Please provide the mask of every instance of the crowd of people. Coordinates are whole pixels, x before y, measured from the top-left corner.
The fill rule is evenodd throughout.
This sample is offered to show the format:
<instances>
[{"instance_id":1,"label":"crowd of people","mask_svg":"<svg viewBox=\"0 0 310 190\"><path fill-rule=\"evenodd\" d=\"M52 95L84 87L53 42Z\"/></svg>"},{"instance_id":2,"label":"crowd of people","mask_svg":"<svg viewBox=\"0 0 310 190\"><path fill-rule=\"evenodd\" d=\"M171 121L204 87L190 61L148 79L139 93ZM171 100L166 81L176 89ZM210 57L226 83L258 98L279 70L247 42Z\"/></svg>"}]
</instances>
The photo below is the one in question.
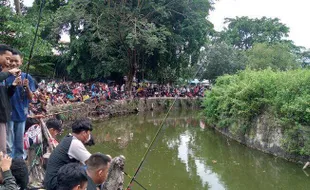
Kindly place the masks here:
<instances>
[{"instance_id":1,"label":"crowd of people","mask_svg":"<svg viewBox=\"0 0 310 190\"><path fill-rule=\"evenodd\" d=\"M174 96L183 97L203 97L204 93L207 88L202 85L190 85L178 87L178 86L161 85L149 83L133 83L131 93L125 90L125 84L119 85L112 83L109 84L101 82L87 83L79 83L64 81L59 81L57 82L54 80L47 82L43 79L38 85L38 90L34 94L32 105L40 105L37 111L42 111L46 110L46 104L55 105L66 104L74 102L98 102L104 100L120 100L132 98L166 97L176 97Z\"/></svg>"},{"instance_id":2,"label":"crowd of people","mask_svg":"<svg viewBox=\"0 0 310 190\"><path fill-rule=\"evenodd\" d=\"M91 139L92 125L90 119L79 119L72 124L72 133L66 136L58 143L55 137L62 131L62 122L56 118L51 118L44 122L41 113L44 109L44 104L48 102L47 89L38 88L32 76L21 71L20 68L23 62L22 54L17 50L10 47L8 45L0 44L0 64L1 68L0 77L0 190L5 190L28 189L29 178L34 171L37 161L42 162L45 169L44 186L47 190L69 190L86 189L97 190L102 188L102 184L106 180L111 157L100 153L92 154L87 150L85 146ZM36 104L41 104L41 110L36 110ZM84 93L81 90L79 94ZM46 162L41 160L48 160Z\"/></svg>"},{"instance_id":3,"label":"crowd of people","mask_svg":"<svg viewBox=\"0 0 310 190\"><path fill-rule=\"evenodd\" d=\"M22 72L20 68L23 63L23 56L19 51L1 43L0 46L0 64L1 68L0 79L0 189L27 189L27 185L31 179L33 172L38 157L45 169L45 175L43 175L42 183L47 190L57 190L88 189L95 190L103 188L102 184L106 180L111 157L100 153L92 154L87 150L85 146L90 144L92 127L90 119L79 119L72 124L72 133L62 139L59 143L56 139L57 135L62 131L62 121L57 117L44 120L48 105L52 106L66 104L74 102L93 102L97 103L103 100L119 100L131 98L170 97L200 97L204 95L205 87L201 85L175 86L153 84L151 83L133 83L132 88L130 93L125 90L125 84L121 85L117 85L113 83L108 84L100 82L88 83L80 83L64 81L42 81L37 84L35 80L30 74ZM27 167L25 160L29 163Z\"/></svg>"}]
</instances>

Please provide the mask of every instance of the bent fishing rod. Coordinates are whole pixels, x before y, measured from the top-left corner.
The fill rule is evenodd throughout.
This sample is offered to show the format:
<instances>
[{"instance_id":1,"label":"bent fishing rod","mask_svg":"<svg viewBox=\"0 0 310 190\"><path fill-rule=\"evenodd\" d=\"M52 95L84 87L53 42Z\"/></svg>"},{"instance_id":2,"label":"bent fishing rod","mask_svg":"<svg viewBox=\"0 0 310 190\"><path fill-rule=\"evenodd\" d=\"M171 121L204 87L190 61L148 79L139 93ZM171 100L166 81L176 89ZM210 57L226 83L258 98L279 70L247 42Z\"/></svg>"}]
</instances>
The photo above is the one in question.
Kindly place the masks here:
<instances>
[{"instance_id":1,"label":"bent fishing rod","mask_svg":"<svg viewBox=\"0 0 310 190\"><path fill-rule=\"evenodd\" d=\"M39 11L37 23L36 27L35 34L32 44L29 55L28 60L26 72L26 79L28 79L29 71L30 66L32 57L33 57L33 53L34 47L36 43L37 39L39 26L41 21L42 11L43 13L43 8L45 4L45 0L41 0L43 1L41 2Z\"/></svg>"},{"instance_id":2,"label":"bent fishing rod","mask_svg":"<svg viewBox=\"0 0 310 190\"><path fill-rule=\"evenodd\" d=\"M131 179L126 188L126 190L130 190L130 187L133 181L136 181L137 174L138 174L144 163L151 149L159 135L169 114L176 101L178 97L179 96L175 96L174 100L166 114L163 120L154 137L151 142L151 143L144 154L134 175L131 178ZM199 72L203 65L204 64L201 64L194 76L193 78L195 78Z\"/></svg>"}]
</instances>

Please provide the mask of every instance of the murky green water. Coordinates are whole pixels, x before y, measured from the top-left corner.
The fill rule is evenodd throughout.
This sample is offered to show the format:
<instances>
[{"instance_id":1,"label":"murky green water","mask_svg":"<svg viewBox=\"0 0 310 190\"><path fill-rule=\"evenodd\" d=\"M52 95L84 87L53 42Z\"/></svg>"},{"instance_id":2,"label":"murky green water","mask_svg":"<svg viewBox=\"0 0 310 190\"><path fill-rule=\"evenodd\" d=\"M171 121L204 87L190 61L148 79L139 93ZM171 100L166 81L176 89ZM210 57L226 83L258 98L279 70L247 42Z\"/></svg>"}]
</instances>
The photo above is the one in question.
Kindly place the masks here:
<instances>
[{"instance_id":1,"label":"murky green water","mask_svg":"<svg viewBox=\"0 0 310 190\"><path fill-rule=\"evenodd\" d=\"M205 189L220 190L226 189L231 190L303 190L310 189L310 177L300 168L303 166L288 162L246 147L224 137L213 130L205 127L203 123L197 119L198 112L172 112L167 120L165 127L158 139L158 140L139 173L137 179L142 184L148 189L153 190L201 190ZM114 118L110 120L94 124L97 126L93 133L96 139L96 145L90 148L91 152L101 152L116 156L122 153L126 158L126 166L125 171L131 175L133 175L144 153L155 134L165 114L154 114L150 113L145 115L141 114L119 118ZM143 189L134 183L132 189L137 190ZM125 187L129 183L126 176L126 180Z\"/></svg>"}]
</instances>

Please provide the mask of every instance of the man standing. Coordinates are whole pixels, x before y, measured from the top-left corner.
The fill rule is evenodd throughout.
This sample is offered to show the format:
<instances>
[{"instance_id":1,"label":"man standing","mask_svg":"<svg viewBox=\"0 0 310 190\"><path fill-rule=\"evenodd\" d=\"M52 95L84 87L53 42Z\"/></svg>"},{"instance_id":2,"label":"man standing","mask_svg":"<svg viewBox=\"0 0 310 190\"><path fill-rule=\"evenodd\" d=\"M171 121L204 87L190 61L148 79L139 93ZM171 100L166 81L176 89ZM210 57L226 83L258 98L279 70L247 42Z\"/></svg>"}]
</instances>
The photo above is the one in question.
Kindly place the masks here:
<instances>
[{"instance_id":1,"label":"man standing","mask_svg":"<svg viewBox=\"0 0 310 190\"><path fill-rule=\"evenodd\" d=\"M12 112L10 120L7 125L7 151L9 155L13 158L23 158L24 151L23 148L23 138L25 130L25 126L28 112L28 107L33 95L32 92L36 91L35 90L35 84L33 79L28 73L28 79L25 72L21 74L22 85L17 86L15 92L10 101L12 108ZM11 58L11 65L15 65L18 69L22 64L22 56L20 52L16 50L11 51L13 54ZM15 76L11 76L5 81L9 84L13 84L11 83L15 80Z\"/></svg>"},{"instance_id":2,"label":"man standing","mask_svg":"<svg viewBox=\"0 0 310 190\"><path fill-rule=\"evenodd\" d=\"M72 135L69 135L63 138L59 144L54 150L49 158L47 165L46 173L44 181L45 188L48 190L55 190L57 185L57 173L60 168L65 165L70 163L79 162L85 165L85 161L89 159L91 155L84 145L86 143L91 139L91 134L92 128L91 121L85 118L81 119L75 121L72 125Z\"/></svg>"},{"instance_id":3,"label":"man standing","mask_svg":"<svg viewBox=\"0 0 310 190\"><path fill-rule=\"evenodd\" d=\"M6 153L6 124L8 120L9 122L11 110L11 106L9 101L9 97L10 97L14 94L15 88L14 86L10 86L6 83L5 79L7 79L10 75L14 75L16 76L20 75L20 70L18 69L14 69L8 70L8 68L12 54L11 49L8 45L0 44L0 66L2 67L2 71L0 73L0 151ZM17 78L12 84L17 85L19 79Z\"/></svg>"}]
</instances>

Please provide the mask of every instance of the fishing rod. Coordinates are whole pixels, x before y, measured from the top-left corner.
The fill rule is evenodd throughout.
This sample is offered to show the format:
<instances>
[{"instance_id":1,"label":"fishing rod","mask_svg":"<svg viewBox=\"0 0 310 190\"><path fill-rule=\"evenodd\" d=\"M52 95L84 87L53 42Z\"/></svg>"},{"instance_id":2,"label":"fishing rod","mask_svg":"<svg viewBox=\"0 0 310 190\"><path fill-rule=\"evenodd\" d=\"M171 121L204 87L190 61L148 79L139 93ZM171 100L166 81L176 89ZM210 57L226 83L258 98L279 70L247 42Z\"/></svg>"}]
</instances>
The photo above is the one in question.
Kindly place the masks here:
<instances>
[{"instance_id":1,"label":"fishing rod","mask_svg":"<svg viewBox=\"0 0 310 190\"><path fill-rule=\"evenodd\" d=\"M142 166L146 159L154 143L162 129L167 118L169 114L177 99L177 95L174 100L166 114L162 122L153 139L151 142L151 143L146 151L143 156L137 169L135 173L128 184L126 189L129 190L131 185L134 180L135 182L135 179L138 173L142 167Z\"/></svg>"},{"instance_id":2,"label":"fishing rod","mask_svg":"<svg viewBox=\"0 0 310 190\"><path fill-rule=\"evenodd\" d=\"M126 188L126 190L130 190L130 187L133 181L135 181L135 179L137 176L137 175L142 167L153 145L162 129L167 118L178 97L179 96L175 96L174 100L166 114L161 124L149 146L143 156L135 173L128 184ZM193 78L195 78L199 72L203 65L204 64L201 64L194 76Z\"/></svg>"},{"instance_id":3,"label":"fishing rod","mask_svg":"<svg viewBox=\"0 0 310 190\"><path fill-rule=\"evenodd\" d=\"M147 190L145 187L136 180L134 179L133 178L133 177L129 175L129 174L124 171L124 173L128 178L133 179L134 182L138 184L139 186L145 190Z\"/></svg>"},{"instance_id":4,"label":"fishing rod","mask_svg":"<svg viewBox=\"0 0 310 190\"><path fill-rule=\"evenodd\" d=\"M102 145L106 147L114 152L119 155L121 155L119 152L108 146L103 143ZM143 185L136 180L134 178L134 180L139 186L145 190L147 190ZM132 178L132 176L131 176L125 171L122 172L131 180Z\"/></svg>"},{"instance_id":5,"label":"fishing rod","mask_svg":"<svg viewBox=\"0 0 310 190\"><path fill-rule=\"evenodd\" d=\"M28 60L26 72L26 79L28 79L30 65L31 63L31 61L33 54L34 47L37 40L39 26L41 21L42 11L43 13L43 8L45 4L45 0L42 0L41 5L40 3L39 15L36 27L35 34L32 44Z\"/></svg>"}]
</instances>

